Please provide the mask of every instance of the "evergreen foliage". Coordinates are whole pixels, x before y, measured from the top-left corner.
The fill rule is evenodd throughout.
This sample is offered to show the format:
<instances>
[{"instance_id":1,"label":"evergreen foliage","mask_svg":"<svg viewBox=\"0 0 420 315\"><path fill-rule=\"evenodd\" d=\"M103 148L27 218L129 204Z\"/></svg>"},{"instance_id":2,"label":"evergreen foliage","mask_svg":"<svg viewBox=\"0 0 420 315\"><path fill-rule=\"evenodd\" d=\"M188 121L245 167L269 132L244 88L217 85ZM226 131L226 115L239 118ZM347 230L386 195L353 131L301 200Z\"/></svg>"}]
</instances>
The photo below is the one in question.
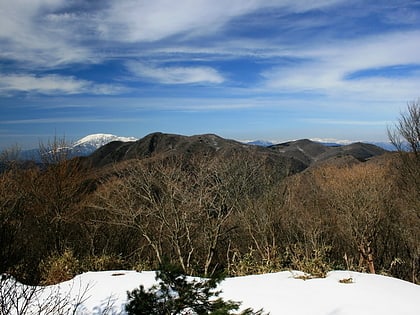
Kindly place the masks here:
<instances>
[{"instance_id":1,"label":"evergreen foliage","mask_svg":"<svg viewBox=\"0 0 420 315\"><path fill-rule=\"evenodd\" d=\"M161 271L157 271L156 280L160 280L158 284L146 290L143 285L136 289L128 293L128 302L126 305L126 310L129 315L179 315L183 314L210 315L227 315L231 314L252 315L262 315L262 309L256 312L249 308L240 313L231 313L239 309L240 303L232 301L225 301L218 296L221 292L216 290L218 284L223 279L220 277L215 277L205 280L189 280L186 276L181 274L181 269L173 266L165 266Z\"/></svg>"}]
</instances>

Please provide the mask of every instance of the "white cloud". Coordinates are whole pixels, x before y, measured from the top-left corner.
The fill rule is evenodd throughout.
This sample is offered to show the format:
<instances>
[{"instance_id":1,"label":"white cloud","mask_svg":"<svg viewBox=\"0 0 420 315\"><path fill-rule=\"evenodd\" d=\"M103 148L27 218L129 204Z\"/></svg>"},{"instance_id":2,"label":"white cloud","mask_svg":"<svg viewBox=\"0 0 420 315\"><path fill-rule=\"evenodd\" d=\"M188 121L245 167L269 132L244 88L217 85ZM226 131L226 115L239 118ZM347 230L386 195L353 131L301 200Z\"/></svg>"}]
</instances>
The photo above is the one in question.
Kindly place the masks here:
<instances>
[{"instance_id":1,"label":"white cloud","mask_svg":"<svg viewBox=\"0 0 420 315\"><path fill-rule=\"evenodd\" d=\"M226 35L223 41L213 39L206 42L202 39L188 42L196 36L213 34L222 30L231 21L241 16L262 10L274 8L278 9L279 15L306 12L313 9L330 7L347 1L341 0L302 1L288 0L224 0L215 4L213 0L138 0L105 1L92 4L82 0L75 1L57 0L16 0L0 2L0 59L14 60L18 66L29 72L34 68L59 68L74 63L94 63L111 56L118 58L144 57L153 61L152 66L145 63L127 63L127 67L136 76L167 84L219 84L226 81L221 73L215 68L200 66L161 66L163 59L179 58L180 64L193 55L211 60L234 58L241 56L267 59L288 57L309 59L308 63L270 69L262 73L267 89L290 92L313 91L330 95L374 97L409 98L418 96L419 77L398 79L382 77L346 80L346 76L360 70L399 64L420 64L419 31L402 32L346 41L326 41L316 44L314 40L302 41L301 46L294 41L293 45L279 33L274 37L255 39L246 36L240 37ZM59 91L69 94L90 90L93 94L116 94L121 88L97 84L74 78L59 77L56 81L50 76L41 77L9 75L10 82L6 82L4 77L0 80L2 94L8 91L35 91L41 93L55 93ZM309 17L305 19L298 18L291 28L311 28L316 22ZM171 39L178 34L184 36L175 43ZM18 88L17 80L25 86ZM283 21L275 19L274 24ZM82 4L83 10L76 7Z\"/></svg>"},{"instance_id":2,"label":"white cloud","mask_svg":"<svg viewBox=\"0 0 420 315\"><path fill-rule=\"evenodd\" d=\"M79 94L83 93L92 94L116 94L122 92L123 88L105 84L96 84L89 81L77 79L73 77L69 77L57 75L53 75L37 76L29 74L9 74L0 76L0 94L7 95L17 92L48 94Z\"/></svg>"},{"instance_id":3,"label":"white cloud","mask_svg":"<svg viewBox=\"0 0 420 315\"><path fill-rule=\"evenodd\" d=\"M101 20L98 24L98 28L104 38L130 42L147 41L155 41L178 34L189 33L187 35L210 34L218 30L232 19L264 8L279 7L287 11L301 12L332 5L343 1L341 0L305 1L284 0L280 1L270 0L263 1L259 0L232 0L220 1L216 3L212 0L161 0L149 1L119 0L111 3L110 7L106 10Z\"/></svg>"},{"instance_id":4,"label":"white cloud","mask_svg":"<svg viewBox=\"0 0 420 315\"><path fill-rule=\"evenodd\" d=\"M18 61L21 67L30 68L43 68L63 66L74 63L92 63L99 62L108 56L107 54L112 51L113 56L123 54L127 45L149 42L156 42L181 34L186 39L205 34L216 34L233 19L263 9L277 7L287 12L300 12L332 5L344 0L305 1L283 0L231 0L221 1L215 4L213 0L153 0L132 0L104 1L93 3L82 0L75 1L57 0L16 0L14 1L0 1L0 10L2 17L0 21L0 58ZM160 42L161 47L171 48L171 44ZM142 56L145 46L137 50Z\"/></svg>"},{"instance_id":5,"label":"white cloud","mask_svg":"<svg viewBox=\"0 0 420 315\"><path fill-rule=\"evenodd\" d=\"M147 78L160 83L169 84L199 84L203 83L218 84L223 82L224 80L223 76L216 70L210 67L201 66L189 67L177 67L173 66L167 67L156 67L150 66L137 62L127 62L127 67L132 73L139 77Z\"/></svg>"},{"instance_id":6,"label":"white cloud","mask_svg":"<svg viewBox=\"0 0 420 315\"><path fill-rule=\"evenodd\" d=\"M65 9L69 2L62 0L18 0L14 1L0 1L0 12L2 12L2 17L0 20L0 58L19 61L23 67L27 66L34 67L51 67L59 65L90 60L92 56L88 47L84 47L75 43L74 38L77 33L74 33L72 28L63 28L63 25L55 23L48 23L46 16L56 10Z\"/></svg>"},{"instance_id":7,"label":"white cloud","mask_svg":"<svg viewBox=\"0 0 420 315\"><path fill-rule=\"evenodd\" d=\"M213 29L218 27L223 21L223 17L215 17L215 12L221 7L217 5L208 6L206 1L164 1L135 1L125 0L112 3L108 10L106 10L102 23L98 23L98 28L104 39L109 40L117 39L124 42L154 41L183 32L194 29L200 29L204 25L211 25Z\"/></svg>"},{"instance_id":8,"label":"white cloud","mask_svg":"<svg viewBox=\"0 0 420 315\"><path fill-rule=\"evenodd\" d=\"M417 44L420 37L420 31L413 31L386 34L379 36L369 37L347 41L336 41L327 45L322 45L304 50L295 50L293 56L304 59L307 61L283 67L278 67L267 70L262 73L267 88L295 92L313 92L342 97L378 99L404 99L416 97L420 83L420 76L406 76L397 78L390 76L368 76L349 79L349 75L362 71L404 65L420 64L420 45Z\"/></svg>"},{"instance_id":9,"label":"white cloud","mask_svg":"<svg viewBox=\"0 0 420 315\"><path fill-rule=\"evenodd\" d=\"M305 119L303 118L300 120L310 123L320 124L325 125L325 124L332 125L341 125L362 126L385 126L391 123L390 121L378 120L357 120L335 119L331 119L313 118Z\"/></svg>"},{"instance_id":10,"label":"white cloud","mask_svg":"<svg viewBox=\"0 0 420 315\"><path fill-rule=\"evenodd\" d=\"M40 124L63 123L81 123L79 122L88 123L101 123L131 122L139 122L145 120L141 118L116 118L118 117L100 118L81 117L79 116L75 117L71 117L65 116L67 117L40 118L28 119L6 120L0 120L0 125L4 125L27 124Z\"/></svg>"}]
</instances>

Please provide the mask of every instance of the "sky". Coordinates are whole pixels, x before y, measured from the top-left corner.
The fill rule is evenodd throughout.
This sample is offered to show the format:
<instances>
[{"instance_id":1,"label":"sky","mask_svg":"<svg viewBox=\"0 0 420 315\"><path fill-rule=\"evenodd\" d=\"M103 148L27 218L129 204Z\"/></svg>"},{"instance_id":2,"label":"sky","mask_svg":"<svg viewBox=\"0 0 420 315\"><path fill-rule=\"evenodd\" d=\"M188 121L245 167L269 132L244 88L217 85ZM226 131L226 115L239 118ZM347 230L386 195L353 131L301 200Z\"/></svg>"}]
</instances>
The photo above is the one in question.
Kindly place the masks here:
<instances>
[{"instance_id":1,"label":"sky","mask_svg":"<svg viewBox=\"0 0 420 315\"><path fill-rule=\"evenodd\" d=\"M18 144L22 148L34 147L58 137L70 142L94 133L106 133L140 138L155 131L188 135L211 133L227 138L239 140L267 140L277 142L305 138L377 141L387 140L387 127L392 126L409 103L420 98L420 1L332 0L152 0L0 0L0 149Z\"/></svg>"}]
</instances>

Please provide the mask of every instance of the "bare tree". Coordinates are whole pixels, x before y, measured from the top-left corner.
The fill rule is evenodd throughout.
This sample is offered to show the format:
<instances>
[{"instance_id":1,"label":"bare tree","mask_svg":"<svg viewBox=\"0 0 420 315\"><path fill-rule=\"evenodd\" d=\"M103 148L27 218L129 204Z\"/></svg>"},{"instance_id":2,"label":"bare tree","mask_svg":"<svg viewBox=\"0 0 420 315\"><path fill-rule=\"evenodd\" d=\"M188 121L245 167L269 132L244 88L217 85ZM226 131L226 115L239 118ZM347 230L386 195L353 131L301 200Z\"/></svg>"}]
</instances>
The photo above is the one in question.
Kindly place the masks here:
<instances>
[{"instance_id":1,"label":"bare tree","mask_svg":"<svg viewBox=\"0 0 420 315\"><path fill-rule=\"evenodd\" d=\"M400 179L405 185L406 190L411 192L407 195L414 201L420 201L420 98L417 101L409 102L405 113L401 113L399 120L393 128L388 128L388 137L398 151L400 159L398 166L401 175ZM420 220L420 210L416 213ZM420 207L419 203L416 207Z\"/></svg>"},{"instance_id":2,"label":"bare tree","mask_svg":"<svg viewBox=\"0 0 420 315\"><path fill-rule=\"evenodd\" d=\"M336 232L341 234L343 239L347 238L354 249L357 249L360 256L359 266L363 267L365 263L371 273L375 273L374 258L374 251L380 229L384 220L386 220L388 209L392 206L388 198L393 188L391 182L386 180L387 176L387 172L385 168L380 165L367 163L348 167L339 167L333 166L321 168L315 171L315 178L323 195L325 196L330 218L336 220L335 224Z\"/></svg>"},{"instance_id":3,"label":"bare tree","mask_svg":"<svg viewBox=\"0 0 420 315\"><path fill-rule=\"evenodd\" d=\"M397 165L399 186L402 193L400 197L404 199L404 215L406 219L407 227L404 231L407 235L406 238L412 253L412 282L419 282L420 258L420 197L420 98L415 101L412 101L407 104L406 112L401 113L398 121L393 128L388 128L388 137L398 151L398 158Z\"/></svg>"},{"instance_id":4,"label":"bare tree","mask_svg":"<svg viewBox=\"0 0 420 315\"><path fill-rule=\"evenodd\" d=\"M11 276L6 274L0 274L0 315L53 315L59 315L76 314L78 309L83 303L87 297L87 293L90 287L88 285L84 287L80 286L76 295L72 297L71 292L76 283L72 282L69 292L63 292L57 287L53 287L31 286L23 284L19 282Z\"/></svg>"},{"instance_id":5,"label":"bare tree","mask_svg":"<svg viewBox=\"0 0 420 315\"><path fill-rule=\"evenodd\" d=\"M15 162L19 160L20 159L21 149L19 145L16 144L0 151L0 164L1 162L6 163Z\"/></svg>"},{"instance_id":6,"label":"bare tree","mask_svg":"<svg viewBox=\"0 0 420 315\"><path fill-rule=\"evenodd\" d=\"M393 129L388 129L389 138L393 145L400 151L409 151L413 152L416 157L420 159L420 98L416 101L412 101L407 104L407 110L405 113L401 113L400 117Z\"/></svg>"},{"instance_id":7,"label":"bare tree","mask_svg":"<svg viewBox=\"0 0 420 315\"><path fill-rule=\"evenodd\" d=\"M138 247L147 247L153 251L157 262L161 265L165 256L180 265L186 274L190 274L199 272L208 275L219 265L215 261L222 238L226 238L232 226L230 220L232 214L237 210L245 192L252 185L252 181L244 175L240 175L240 166L234 171L236 163L234 158L228 163L224 163L221 159L212 157L193 157L187 160L182 157L162 158L155 157L145 161L134 161L124 169L117 171L117 176L108 180L97 191L94 198L90 203L89 207L108 214L110 224L118 225L135 229L144 241Z\"/></svg>"},{"instance_id":8,"label":"bare tree","mask_svg":"<svg viewBox=\"0 0 420 315\"><path fill-rule=\"evenodd\" d=\"M78 203L89 189L86 179L87 175L86 171L78 159L70 159L68 145L64 139L54 138L54 142L50 142L46 145L40 144L39 150L42 161L42 166L38 167L37 172L32 181L28 184L32 199L31 209L29 211L37 215L39 219L49 226L52 234L47 236L52 242L53 246L52 250L61 254L68 245L66 240L70 238L72 233L77 234L73 225L78 209Z\"/></svg>"},{"instance_id":9,"label":"bare tree","mask_svg":"<svg viewBox=\"0 0 420 315\"><path fill-rule=\"evenodd\" d=\"M153 159L152 161L136 161L124 169L117 171L117 176L109 179L96 193L93 201L89 203L90 207L99 211L103 210L107 214L109 223L135 229L154 253L157 263L162 264L165 256L174 255L185 272L190 272L192 255L195 249L193 234L199 223L200 217L197 212L197 208L190 204L193 201L191 187L194 187L194 177L183 171L182 161L174 159L168 160ZM139 248L145 245L139 244Z\"/></svg>"}]
</instances>

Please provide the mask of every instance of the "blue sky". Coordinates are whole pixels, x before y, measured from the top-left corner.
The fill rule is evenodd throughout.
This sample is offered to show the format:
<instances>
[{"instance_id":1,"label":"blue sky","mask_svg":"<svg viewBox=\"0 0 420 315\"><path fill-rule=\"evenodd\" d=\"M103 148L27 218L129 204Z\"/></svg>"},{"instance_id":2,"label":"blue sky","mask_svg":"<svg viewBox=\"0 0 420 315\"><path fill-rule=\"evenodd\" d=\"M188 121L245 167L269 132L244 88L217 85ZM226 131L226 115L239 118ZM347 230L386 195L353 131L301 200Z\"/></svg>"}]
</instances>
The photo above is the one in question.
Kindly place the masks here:
<instances>
[{"instance_id":1,"label":"blue sky","mask_svg":"<svg viewBox=\"0 0 420 315\"><path fill-rule=\"evenodd\" d=\"M111 133L121 136L141 137L156 131L188 135L209 133L240 140L264 139L278 142L302 138L338 139L374 141L386 140L386 128L394 122L407 103L420 98L420 1L321 0L317 1L297 0L105 0L99 1L77 0L0 0L0 149L16 144L24 148L36 146L57 136L72 141L93 133Z\"/></svg>"}]
</instances>

